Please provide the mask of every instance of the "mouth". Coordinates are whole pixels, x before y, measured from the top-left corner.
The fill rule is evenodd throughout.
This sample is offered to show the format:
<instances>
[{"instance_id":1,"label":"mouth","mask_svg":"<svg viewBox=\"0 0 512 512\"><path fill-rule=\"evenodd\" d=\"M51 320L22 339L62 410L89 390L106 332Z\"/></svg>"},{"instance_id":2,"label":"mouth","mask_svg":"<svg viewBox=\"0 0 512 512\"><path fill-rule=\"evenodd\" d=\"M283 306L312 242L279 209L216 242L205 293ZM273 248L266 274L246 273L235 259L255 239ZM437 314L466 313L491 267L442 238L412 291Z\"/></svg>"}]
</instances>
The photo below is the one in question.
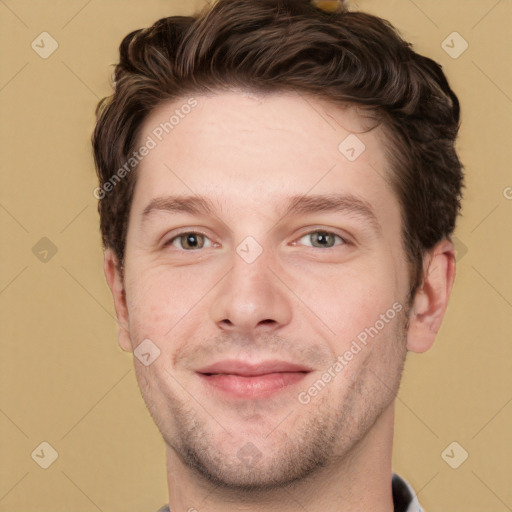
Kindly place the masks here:
<instances>
[{"instance_id":1,"label":"mouth","mask_svg":"<svg viewBox=\"0 0 512 512\"><path fill-rule=\"evenodd\" d=\"M304 366L281 361L267 361L254 364L250 364L239 360L225 360L195 371L201 380L209 389L229 397L247 399L268 397L298 384L312 369Z\"/></svg>"}]
</instances>

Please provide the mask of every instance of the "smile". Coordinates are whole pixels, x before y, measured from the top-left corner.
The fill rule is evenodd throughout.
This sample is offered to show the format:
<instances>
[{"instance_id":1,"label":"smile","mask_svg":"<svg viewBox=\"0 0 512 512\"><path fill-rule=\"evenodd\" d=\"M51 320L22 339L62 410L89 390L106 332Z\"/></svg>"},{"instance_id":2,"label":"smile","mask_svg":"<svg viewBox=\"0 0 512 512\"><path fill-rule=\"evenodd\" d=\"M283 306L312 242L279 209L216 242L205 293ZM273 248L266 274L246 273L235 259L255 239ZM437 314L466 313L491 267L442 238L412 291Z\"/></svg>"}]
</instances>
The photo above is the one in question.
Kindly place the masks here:
<instances>
[{"instance_id":1,"label":"smile","mask_svg":"<svg viewBox=\"0 0 512 512\"><path fill-rule=\"evenodd\" d=\"M265 398L284 390L302 381L311 369L303 366L282 361L269 361L256 364L250 364L235 360L228 360L211 365L196 372L202 381L209 389L233 398L241 398L245 399L256 398Z\"/></svg>"}]
</instances>

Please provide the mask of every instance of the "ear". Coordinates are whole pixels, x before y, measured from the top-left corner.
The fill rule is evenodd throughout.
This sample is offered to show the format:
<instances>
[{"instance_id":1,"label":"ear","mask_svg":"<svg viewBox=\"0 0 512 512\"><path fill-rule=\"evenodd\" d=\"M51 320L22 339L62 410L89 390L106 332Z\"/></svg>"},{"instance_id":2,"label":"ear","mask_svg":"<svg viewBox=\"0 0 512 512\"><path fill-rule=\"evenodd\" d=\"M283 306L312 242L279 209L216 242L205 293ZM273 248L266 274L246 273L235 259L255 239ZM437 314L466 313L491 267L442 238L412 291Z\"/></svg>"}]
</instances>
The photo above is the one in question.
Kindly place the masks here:
<instances>
[{"instance_id":1,"label":"ear","mask_svg":"<svg viewBox=\"0 0 512 512\"><path fill-rule=\"evenodd\" d=\"M129 332L129 317L126 302L126 298L123 279L122 278L119 264L117 258L111 249L106 249L104 253L104 271L107 282L112 294L118 323L118 342L122 349L131 353L133 349Z\"/></svg>"},{"instance_id":2,"label":"ear","mask_svg":"<svg viewBox=\"0 0 512 512\"><path fill-rule=\"evenodd\" d=\"M410 313L409 326L407 338L407 346L408 350L419 353L424 352L432 346L443 319L451 292L456 272L455 251L452 241L444 239L435 246L426 256L424 262L424 277L423 282L416 292Z\"/></svg>"}]
</instances>

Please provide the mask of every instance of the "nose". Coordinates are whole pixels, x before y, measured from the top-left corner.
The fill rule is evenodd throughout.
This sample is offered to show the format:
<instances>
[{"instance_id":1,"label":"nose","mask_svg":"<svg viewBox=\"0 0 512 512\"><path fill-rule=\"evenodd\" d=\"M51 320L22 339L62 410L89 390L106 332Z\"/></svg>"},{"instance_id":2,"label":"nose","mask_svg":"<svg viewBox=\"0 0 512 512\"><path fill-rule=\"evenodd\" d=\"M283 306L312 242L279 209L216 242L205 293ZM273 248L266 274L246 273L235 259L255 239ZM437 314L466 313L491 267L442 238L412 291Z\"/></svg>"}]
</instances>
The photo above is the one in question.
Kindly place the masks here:
<instances>
[{"instance_id":1,"label":"nose","mask_svg":"<svg viewBox=\"0 0 512 512\"><path fill-rule=\"evenodd\" d=\"M231 269L215 289L215 293L211 302L211 319L224 331L236 332L246 336L251 337L259 333L272 333L291 322L292 308L290 293L275 274L279 275L272 254L265 250L255 261L248 263L234 251L231 260L232 265Z\"/></svg>"}]
</instances>

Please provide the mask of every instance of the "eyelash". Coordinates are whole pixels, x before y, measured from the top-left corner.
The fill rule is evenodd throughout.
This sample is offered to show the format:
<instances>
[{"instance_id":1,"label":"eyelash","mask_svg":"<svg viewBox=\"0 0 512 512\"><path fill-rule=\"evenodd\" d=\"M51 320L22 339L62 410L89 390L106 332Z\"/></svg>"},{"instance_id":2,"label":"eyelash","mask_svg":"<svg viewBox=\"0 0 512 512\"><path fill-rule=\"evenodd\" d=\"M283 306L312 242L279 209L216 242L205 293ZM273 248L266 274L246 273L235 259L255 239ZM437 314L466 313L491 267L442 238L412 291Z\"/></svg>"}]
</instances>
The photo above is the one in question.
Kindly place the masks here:
<instances>
[{"instance_id":1,"label":"eyelash","mask_svg":"<svg viewBox=\"0 0 512 512\"><path fill-rule=\"evenodd\" d=\"M332 235L337 239L342 242L331 247L323 248L310 246L311 248L316 249L334 249L334 247L341 245L350 245L350 242L343 237L336 233L331 231L320 229L310 231L301 235L297 240L300 240L305 237L317 233ZM210 240L208 236L202 232L194 231L188 231L179 234L168 240L164 245L164 247L172 246L175 241L187 235L200 235L206 239ZM203 247L196 249L180 249L186 252L192 252L197 251L204 248ZM292 245L296 245L296 241L294 241Z\"/></svg>"}]
</instances>

